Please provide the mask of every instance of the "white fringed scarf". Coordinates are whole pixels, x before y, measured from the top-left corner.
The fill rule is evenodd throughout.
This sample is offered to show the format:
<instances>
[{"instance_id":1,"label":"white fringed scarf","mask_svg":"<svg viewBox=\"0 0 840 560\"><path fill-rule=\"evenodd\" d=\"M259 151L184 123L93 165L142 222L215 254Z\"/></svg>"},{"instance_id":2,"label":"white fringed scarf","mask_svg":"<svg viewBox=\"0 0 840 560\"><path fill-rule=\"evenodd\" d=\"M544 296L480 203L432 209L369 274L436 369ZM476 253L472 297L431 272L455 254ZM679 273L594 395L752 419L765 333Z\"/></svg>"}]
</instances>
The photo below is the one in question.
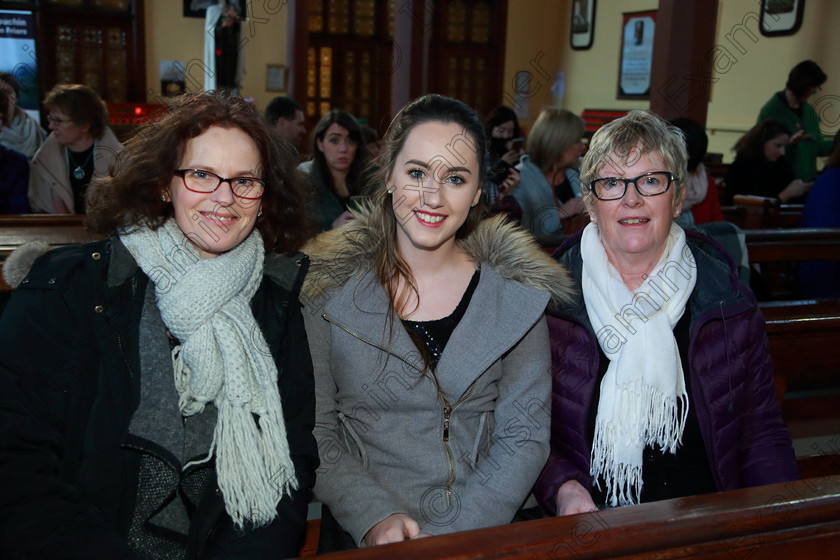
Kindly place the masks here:
<instances>
[{"instance_id":1,"label":"white fringed scarf","mask_svg":"<svg viewBox=\"0 0 840 560\"><path fill-rule=\"evenodd\" d=\"M185 417L201 413L209 401L218 408L218 418L207 460L215 454L218 483L224 498L227 511L237 526L243 527L246 522L260 527L276 518L276 507L283 495L298 487L290 455L278 386L278 372L270 351L250 308L250 302L263 278L264 245L259 232L255 230L238 246L215 258L203 259L171 218L155 232L145 227L119 237L155 285L157 304L166 327L181 343L172 353L180 409Z\"/></svg>"},{"instance_id":2,"label":"white fringed scarf","mask_svg":"<svg viewBox=\"0 0 840 560\"><path fill-rule=\"evenodd\" d=\"M642 464L644 447L656 445L673 454L681 441L688 410L688 403L683 370L673 328L681 317L696 282L696 265L681 227L672 224L664 254L656 266L638 289L631 293L608 258L596 224L589 224L584 230L581 247L583 262L582 289L588 315L601 347L610 362L601 384L591 461L590 473L600 488L600 478L605 481L608 500L611 506L639 503L642 487Z\"/></svg>"}]
</instances>

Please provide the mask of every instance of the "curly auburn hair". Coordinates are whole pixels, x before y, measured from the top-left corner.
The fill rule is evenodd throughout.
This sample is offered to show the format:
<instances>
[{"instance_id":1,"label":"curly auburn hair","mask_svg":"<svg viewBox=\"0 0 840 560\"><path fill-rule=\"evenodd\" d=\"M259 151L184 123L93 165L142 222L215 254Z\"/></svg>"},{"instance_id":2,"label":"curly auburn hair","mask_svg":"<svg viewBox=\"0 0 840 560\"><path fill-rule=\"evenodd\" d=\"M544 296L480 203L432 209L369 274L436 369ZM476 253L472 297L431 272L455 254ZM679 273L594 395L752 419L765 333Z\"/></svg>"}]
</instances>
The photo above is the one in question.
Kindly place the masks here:
<instances>
[{"instance_id":1,"label":"curly auburn hair","mask_svg":"<svg viewBox=\"0 0 840 560\"><path fill-rule=\"evenodd\" d=\"M238 128L253 140L259 152L262 178L266 184L261 207L262 213L255 226L263 238L266 250L284 253L298 250L315 232L304 203L302 178L296 169L297 157L290 147L278 139L252 105L228 93L211 91L204 94L187 95L180 99L164 117L141 128L125 145L114 164L109 176L95 179L87 193L87 226L91 231L108 235L138 227L160 228L175 213L171 202L162 200L161 194L166 190L181 162L187 141L201 135L211 127Z\"/></svg>"}]
</instances>

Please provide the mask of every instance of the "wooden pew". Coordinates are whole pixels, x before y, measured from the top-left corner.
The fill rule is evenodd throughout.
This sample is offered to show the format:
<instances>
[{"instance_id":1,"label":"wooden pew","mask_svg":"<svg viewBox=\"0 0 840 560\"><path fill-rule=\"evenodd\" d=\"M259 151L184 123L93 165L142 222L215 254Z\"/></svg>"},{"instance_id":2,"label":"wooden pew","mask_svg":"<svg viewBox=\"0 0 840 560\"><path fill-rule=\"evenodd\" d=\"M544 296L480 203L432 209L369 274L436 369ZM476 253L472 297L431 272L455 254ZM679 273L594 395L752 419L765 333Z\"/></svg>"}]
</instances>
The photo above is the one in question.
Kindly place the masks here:
<instances>
[{"instance_id":1,"label":"wooden pew","mask_svg":"<svg viewBox=\"0 0 840 560\"><path fill-rule=\"evenodd\" d=\"M801 224L803 204L782 204L778 199L765 197L746 195L734 195L732 205L722 207L725 219L744 229L781 228L797 228Z\"/></svg>"},{"instance_id":2,"label":"wooden pew","mask_svg":"<svg viewBox=\"0 0 840 560\"><path fill-rule=\"evenodd\" d=\"M840 259L840 228L801 228L799 229L766 229L745 231L747 249L750 265L759 271L761 283L753 282L757 295L767 300L798 299L796 277L798 267L797 263L801 261L828 260L835 261Z\"/></svg>"},{"instance_id":3,"label":"wooden pew","mask_svg":"<svg viewBox=\"0 0 840 560\"><path fill-rule=\"evenodd\" d=\"M721 208L725 219L745 230L775 228L797 228L801 225L803 204L782 204L778 199L772 198L748 195L734 195L732 204Z\"/></svg>"},{"instance_id":4,"label":"wooden pew","mask_svg":"<svg viewBox=\"0 0 840 560\"><path fill-rule=\"evenodd\" d=\"M777 376L783 376L781 391L810 391L835 388L840 393L840 299L817 301L764 302L760 305L766 321L765 331L768 337L771 355ZM834 410L835 414L840 415L840 411Z\"/></svg>"},{"instance_id":5,"label":"wooden pew","mask_svg":"<svg viewBox=\"0 0 840 560\"><path fill-rule=\"evenodd\" d=\"M93 241L102 237L87 231L82 224L84 215L62 214L53 215L47 214L31 214L29 215L0 215L0 272L2 272L2 264L11 252L20 246L28 242L38 240L47 242L51 248ZM14 288L7 285L0 274L0 293L10 293Z\"/></svg>"},{"instance_id":6,"label":"wooden pew","mask_svg":"<svg viewBox=\"0 0 840 560\"><path fill-rule=\"evenodd\" d=\"M840 539L840 477L834 476L664 501L564 517L538 520L376 547L330 554L326 558L338 560L384 559L423 560L430 558L445 560L485 559L502 560L525 560L681 558L726 559L820 559L837 556Z\"/></svg>"}]
</instances>

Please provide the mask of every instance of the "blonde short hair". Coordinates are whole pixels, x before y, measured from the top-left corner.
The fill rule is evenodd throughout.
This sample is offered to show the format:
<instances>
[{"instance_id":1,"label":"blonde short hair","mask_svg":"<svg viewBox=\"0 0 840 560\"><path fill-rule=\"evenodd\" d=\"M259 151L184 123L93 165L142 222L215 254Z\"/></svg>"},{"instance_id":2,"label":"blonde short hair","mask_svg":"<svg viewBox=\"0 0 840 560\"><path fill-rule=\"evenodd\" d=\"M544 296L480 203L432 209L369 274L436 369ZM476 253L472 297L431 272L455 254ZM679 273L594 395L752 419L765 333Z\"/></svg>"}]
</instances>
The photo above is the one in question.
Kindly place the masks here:
<instances>
[{"instance_id":1,"label":"blonde short hair","mask_svg":"<svg viewBox=\"0 0 840 560\"><path fill-rule=\"evenodd\" d=\"M535 122L528 137L528 153L532 162L544 173L552 171L564 152L570 147L579 142L583 135L585 128L583 120L575 114L565 109L553 108L547 108L542 111Z\"/></svg>"},{"instance_id":2,"label":"blonde short hair","mask_svg":"<svg viewBox=\"0 0 840 560\"><path fill-rule=\"evenodd\" d=\"M682 131L649 111L635 110L603 126L593 135L587 152L582 161L580 172L581 185L587 207L591 208L594 203L590 183L599 177L600 172L611 160L625 166L646 154L655 153L660 155L667 168L661 171L670 171L674 177L674 205L682 200L687 172L688 153Z\"/></svg>"}]
</instances>

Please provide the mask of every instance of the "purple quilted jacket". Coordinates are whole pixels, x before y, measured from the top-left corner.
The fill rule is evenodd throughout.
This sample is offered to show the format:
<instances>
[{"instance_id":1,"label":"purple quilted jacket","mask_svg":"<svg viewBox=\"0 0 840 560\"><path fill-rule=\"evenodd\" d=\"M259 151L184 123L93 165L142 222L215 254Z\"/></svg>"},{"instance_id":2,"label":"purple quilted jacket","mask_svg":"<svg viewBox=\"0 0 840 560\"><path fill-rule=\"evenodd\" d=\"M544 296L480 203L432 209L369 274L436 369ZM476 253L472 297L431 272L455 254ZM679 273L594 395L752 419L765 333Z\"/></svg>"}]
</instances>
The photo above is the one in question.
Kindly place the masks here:
<instances>
[{"instance_id":1,"label":"purple quilted jacket","mask_svg":"<svg viewBox=\"0 0 840 560\"><path fill-rule=\"evenodd\" d=\"M691 311L689 358L692 405L696 412L716 486L720 491L798 479L798 471L790 437L782 419L776 396L763 316L751 291L739 281L732 261L719 245L707 237L687 230L688 243L697 263L698 281L688 303ZM574 307L548 317L553 369L551 450L548 461L534 488L535 495L546 512L555 515L557 489L569 479L578 480L584 487L591 488L592 478L589 473L591 446L587 439L586 421L598 378L599 356L597 342L586 313L583 297L579 297ZM579 290L582 269L580 238L576 236L568 240L554 255L571 273Z\"/></svg>"}]
</instances>

